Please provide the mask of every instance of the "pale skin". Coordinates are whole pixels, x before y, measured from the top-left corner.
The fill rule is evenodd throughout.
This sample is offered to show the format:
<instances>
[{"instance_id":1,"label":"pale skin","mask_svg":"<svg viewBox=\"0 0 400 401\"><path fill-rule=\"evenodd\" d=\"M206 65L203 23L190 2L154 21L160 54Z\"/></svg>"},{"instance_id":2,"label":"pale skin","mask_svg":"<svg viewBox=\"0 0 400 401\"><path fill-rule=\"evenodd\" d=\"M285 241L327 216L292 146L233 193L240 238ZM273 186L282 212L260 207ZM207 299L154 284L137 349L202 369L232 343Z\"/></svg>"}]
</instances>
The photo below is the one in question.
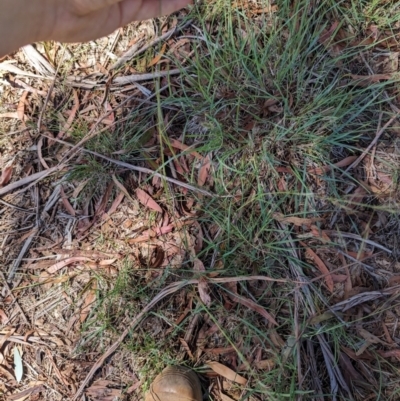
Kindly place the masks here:
<instances>
[{"instance_id":1,"label":"pale skin","mask_svg":"<svg viewBox=\"0 0 400 401\"><path fill-rule=\"evenodd\" d=\"M33 42L53 40L63 42L84 42L108 35L116 29L134 21L139 21L172 13L188 5L191 0L0 0L0 57L16 50L20 47Z\"/></svg>"}]
</instances>

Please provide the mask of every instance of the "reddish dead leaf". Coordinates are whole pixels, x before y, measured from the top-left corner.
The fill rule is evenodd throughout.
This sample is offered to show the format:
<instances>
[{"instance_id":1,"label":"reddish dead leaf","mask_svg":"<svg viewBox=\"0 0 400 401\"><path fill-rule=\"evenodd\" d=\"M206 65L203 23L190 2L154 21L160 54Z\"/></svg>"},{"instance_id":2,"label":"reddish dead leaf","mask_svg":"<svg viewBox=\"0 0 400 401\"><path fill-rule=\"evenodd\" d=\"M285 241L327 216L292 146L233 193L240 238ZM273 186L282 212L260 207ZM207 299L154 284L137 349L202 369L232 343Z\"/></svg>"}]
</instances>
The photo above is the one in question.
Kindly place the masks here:
<instances>
[{"instance_id":1,"label":"reddish dead leaf","mask_svg":"<svg viewBox=\"0 0 400 401\"><path fill-rule=\"evenodd\" d=\"M381 356L385 358L394 357L400 360L400 349L394 349L392 350L387 351L379 350L377 351Z\"/></svg>"},{"instance_id":2,"label":"reddish dead leaf","mask_svg":"<svg viewBox=\"0 0 400 401\"><path fill-rule=\"evenodd\" d=\"M203 247L203 232L201 227L198 221L196 219L193 223L193 225L196 230L195 236L196 238L196 243L195 241L194 249L197 255L202 249Z\"/></svg>"},{"instance_id":3,"label":"reddish dead leaf","mask_svg":"<svg viewBox=\"0 0 400 401\"><path fill-rule=\"evenodd\" d=\"M309 172L313 174L321 175L328 172L334 168L335 167L339 168L344 167L346 167L353 163L358 157L359 156L348 156L342 160L333 164L334 165L327 165L322 167L310 169Z\"/></svg>"},{"instance_id":4,"label":"reddish dead leaf","mask_svg":"<svg viewBox=\"0 0 400 401\"><path fill-rule=\"evenodd\" d=\"M352 209L353 209L359 205L360 204L367 193L367 191L363 186L359 186L353 193L350 197L349 202L347 206Z\"/></svg>"},{"instance_id":5,"label":"reddish dead leaf","mask_svg":"<svg viewBox=\"0 0 400 401\"><path fill-rule=\"evenodd\" d=\"M284 216L283 214L279 213L273 213L273 218L278 221L284 223L290 223L300 227L304 225L309 226L313 223L322 220L321 218L302 218L295 216Z\"/></svg>"},{"instance_id":6,"label":"reddish dead leaf","mask_svg":"<svg viewBox=\"0 0 400 401\"><path fill-rule=\"evenodd\" d=\"M333 293L334 289L334 285L332 277L328 269L325 264L316 253L304 244L305 243L300 242L301 245L305 247L306 252L306 256L313 261L315 265L318 269L324 276L325 282L330 292Z\"/></svg>"},{"instance_id":7,"label":"reddish dead leaf","mask_svg":"<svg viewBox=\"0 0 400 401\"><path fill-rule=\"evenodd\" d=\"M13 166L11 165L9 166L4 168L2 171L0 178L0 187L7 185L11 179L13 171Z\"/></svg>"},{"instance_id":8,"label":"reddish dead leaf","mask_svg":"<svg viewBox=\"0 0 400 401\"><path fill-rule=\"evenodd\" d=\"M213 361L211 362L207 362L207 364L214 372L223 377L229 380L237 383L241 385L245 385L247 384L247 380L243 377L241 376L231 369L222 364L218 362Z\"/></svg>"},{"instance_id":9,"label":"reddish dead leaf","mask_svg":"<svg viewBox=\"0 0 400 401\"><path fill-rule=\"evenodd\" d=\"M193 359L194 359L194 357L187 342L182 338L179 338L179 342L180 341L182 346L185 350L190 358Z\"/></svg>"},{"instance_id":10,"label":"reddish dead leaf","mask_svg":"<svg viewBox=\"0 0 400 401\"><path fill-rule=\"evenodd\" d=\"M108 101L106 101L104 105L105 109L106 112L109 113L107 120L110 124L107 125L113 125L115 122L115 114L113 109ZM104 120L103 121L104 123ZM114 130L114 127L113 128Z\"/></svg>"},{"instance_id":11,"label":"reddish dead leaf","mask_svg":"<svg viewBox=\"0 0 400 401\"><path fill-rule=\"evenodd\" d=\"M211 162L208 156L203 159L202 164L199 171L198 178L198 184L200 187L204 185L206 183L211 167Z\"/></svg>"},{"instance_id":12,"label":"reddish dead leaf","mask_svg":"<svg viewBox=\"0 0 400 401\"><path fill-rule=\"evenodd\" d=\"M3 309L0 309L0 323L2 324L6 324L8 321L8 317L6 313L5 313Z\"/></svg>"},{"instance_id":13,"label":"reddish dead leaf","mask_svg":"<svg viewBox=\"0 0 400 401\"><path fill-rule=\"evenodd\" d=\"M322 240L323 241L329 242L331 241L329 237L324 230L320 230L317 226L313 225L311 225L311 234L316 238L318 238Z\"/></svg>"},{"instance_id":14,"label":"reddish dead leaf","mask_svg":"<svg viewBox=\"0 0 400 401\"><path fill-rule=\"evenodd\" d=\"M129 394L130 394L140 387L142 383L141 381L138 381L135 383L126 390L126 393Z\"/></svg>"},{"instance_id":15,"label":"reddish dead leaf","mask_svg":"<svg viewBox=\"0 0 400 401\"><path fill-rule=\"evenodd\" d=\"M63 205L69 214L74 217L76 213L65 194L63 187L61 186L60 192L61 194L61 198Z\"/></svg>"},{"instance_id":16,"label":"reddish dead leaf","mask_svg":"<svg viewBox=\"0 0 400 401\"><path fill-rule=\"evenodd\" d=\"M271 359L267 359L265 360L261 360L257 362L254 363L254 366L256 369L268 371L272 370L275 366L276 363L275 360Z\"/></svg>"},{"instance_id":17,"label":"reddish dead leaf","mask_svg":"<svg viewBox=\"0 0 400 401\"><path fill-rule=\"evenodd\" d=\"M289 174L294 175L294 174L293 170L287 167L276 167L275 169L277 172Z\"/></svg>"},{"instance_id":18,"label":"reddish dead leaf","mask_svg":"<svg viewBox=\"0 0 400 401\"><path fill-rule=\"evenodd\" d=\"M220 355L227 354L232 352L236 352L234 347L222 347L220 348L216 348L204 349L204 352L207 353L216 355Z\"/></svg>"},{"instance_id":19,"label":"reddish dead leaf","mask_svg":"<svg viewBox=\"0 0 400 401\"><path fill-rule=\"evenodd\" d=\"M209 294L209 290L207 280L203 277L202 276L199 280L198 287L200 297L202 301L206 306L210 306L211 304L211 298ZM193 261L193 270L199 272L205 272L205 268L203 263L197 258L196 257Z\"/></svg>"},{"instance_id":20,"label":"reddish dead leaf","mask_svg":"<svg viewBox=\"0 0 400 401\"><path fill-rule=\"evenodd\" d=\"M59 133L58 132L57 138L60 139L66 134L71 127L74 120L77 112L79 108L80 104L79 105L79 100L77 92L74 88L73 91L74 103L67 120L67 121Z\"/></svg>"},{"instance_id":21,"label":"reddish dead leaf","mask_svg":"<svg viewBox=\"0 0 400 401\"><path fill-rule=\"evenodd\" d=\"M189 151L187 152L192 155L198 159L202 160L204 158L199 153L191 149L193 148L189 146L184 144L181 142L175 139L169 139L171 146L177 149L185 151Z\"/></svg>"},{"instance_id":22,"label":"reddish dead leaf","mask_svg":"<svg viewBox=\"0 0 400 401\"><path fill-rule=\"evenodd\" d=\"M333 35L337 28L339 24L339 21L335 21L331 26L330 28L326 29L323 30L318 40L319 42L319 43L323 44L327 42L329 40L333 38Z\"/></svg>"},{"instance_id":23,"label":"reddish dead leaf","mask_svg":"<svg viewBox=\"0 0 400 401\"><path fill-rule=\"evenodd\" d=\"M154 66L154 65L158 64L164 54L166 49L167 43L164 43L161 50L158 54L158 55L154 57L152 61L148 64L148 67Z\"/></svg>"},{"instance_id":24,"label":"reddish dead leaf","mask_svg":"<svg viewBox=\"0 0 400 401\"><path fill-rule=\"evenodd\" d=\"M122 191L117 195L117 196L110 207L106 214L109 217L116 211L118 207L121 203L125 195ZM105 218L107 217L103 217Z\"/></svg>"},{"instance_id":25,"label":"reddish dead leaf","mask_svg":"<svg viewBox=\"0 0 400 401\"><path fill-rule=\"evenodd\" d=\"M136 195L138 199L142 204L150 209L151 209L160 213L162 213L162 209L150 195L138 187L136 190Z\"/></svg>"},{"instance_id":26,"label":"reddish dead leaf","mask_svg":"<svg viewBox=\"0 0 400 401\"><path fill-rule=\"evenodd\" d=\"M47 269L48 273L52 274L65 267L71 264L78 262L85 262L89 261L95 263L90 258L84 257L71 257L57 263L51 266Z\"/></svg>"},{"instance_id":27,"label":"reddish dead leaf","mask_svg":"<svg viewBox=\"0 0 400 401\"><path fill-rule=\"evenodd\" d=\"M369 84L371 84L379 82L383 80L389 80L394 78L395 76L396 75L390 73L388 74L377 74L369 75L363 76L365 75L359 75L351 74L351 78L355 81L354 84L356 84L360 86L366 86Z\"/></svg>"},{"instance_id":28,"label":"reddish dead leaf","mask_svg":"<svg viewBox=\"0 0 400 401\"><path fill-rule=\"evenodd\" d=\"M276 326L278 325L278 324L273 316L269 313L262 307L253 301L240 295L235 294L233 293L229 293L229 297L236 302L241 304L258 313L270 322Z\"/></svg>"},{"instance_id":29,"label":"reddish dead leaf","mask_svg":"<svg viewBox=\"0 0 400 401\"><path fill-rule=\"evenodd\" d=\"M346 281L348 277L349 276L342 274L331 274L331 276L334 282L338 283L342 283Z\"/></svg>"},{"instance_id":30,"label":"reddish dead leaf","mask_svg":"<svg viewBox=\"0 0 400 401\"><path fill-rule=\"evenodd\" d=\"M21 121L25 121L26 120L25 113L25 103L28 93L28 91L24 91L19 101L17 108L17 115L18 117Z\"/></svg>"}]
</instances>

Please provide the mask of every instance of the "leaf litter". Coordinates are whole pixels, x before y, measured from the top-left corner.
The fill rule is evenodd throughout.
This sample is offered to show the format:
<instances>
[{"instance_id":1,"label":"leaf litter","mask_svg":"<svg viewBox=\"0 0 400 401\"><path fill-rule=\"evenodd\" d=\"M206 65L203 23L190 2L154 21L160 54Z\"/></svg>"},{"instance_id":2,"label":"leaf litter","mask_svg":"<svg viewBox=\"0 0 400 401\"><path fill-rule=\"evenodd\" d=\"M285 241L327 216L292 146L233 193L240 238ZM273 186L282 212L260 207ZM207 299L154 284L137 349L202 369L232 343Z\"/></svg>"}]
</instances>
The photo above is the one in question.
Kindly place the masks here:
<instances>
[{"instance_id":1,"label":"leaf litter","mask_svg":"<svg viewBox=\"0 0 400 401\"><path fill-rule=\"evenodd\" d=\"M385 140L355 165L360 156L333 149L331 159L318 164L273 142L276 169L262 164L263 194L274 192L273 173L281 174L277 189L293 195L272 205L262 204L258 192L242 186L229 172L240 167L221 169L219 153L209 152L201 141L211 122L192 120L192 136L181 135L181 115L175 125L172 109L163 109L167 138L163 140L164 154L158 153L159 138L153 133L145 140L147 160L138 166L148 170L127 173L124 156L129 146L120 133L131 130L125 112L153 102L142 94L158 94L153 79L179 88L182 71L172 69L176 77L164 73L138 77L136 69L152 67L162 68L171 63L169 49L179 56L201 48L189 38L175 39L166 36L165 43L134 66L122 63L123 79L106 84L91 65L107 71L108 61L99 53L80 60L67 55L75 70L63 71L72 90L56 85L49 98L60 121L54 126L54 115L44 115L42 145L33 130L23 131L37 116L37 109L50 90L49 66L60 64L58 44L49 49L40 44L33 50L46 56L45 64L31 51L14 55L16 63L2 62L2 70L23 82L25 86L5 89L13 108L1 108L0 118L14 132L7 152L1 153L2 219L1 256L4 267L17 258L36 221L37 211L49 204L42 217L40 235L35 235L15 278L2 290L1 329L0 389L11 399L54 399L77 398L83 393L90 399L106 400L122 397L125 391L139 399L143 384L156 374L160 367L148 369L144 358L166 362L157 350L168 344L173 359L181 346L194 364L212 369L211 384L222 381L222 387L215 391L216 399L240 399L230 384L254 390L261 376L270 390L275 387L277 366L284 360L293 365L297 352L297 390L330 392L342 373L349 375L347 387L354 386L362 400L365 389L359 382L376 383L376 367L372 353L379 355L386 370L400 358L395 347L398 341L395 273L400 267L385 252L391 227L397 227L390 215L367 207L370 200L383 207L396 199L396 170L386 167L399 161L395 146ZM243 236L252 223L248 217L267 209L271 224L268 238L259 230L246 245L247 255L268 254L270 242L289 248L291 262L301 265L305 281L288 271L288 261L281 270L282 259L276 258L268 276L236 250L239 269L233 270L229 255L234 239L208 221L205 209L206 201L190 190L203 186L224 211L224 199L248 202L249 207L232 208L232 227L239 226ZM333 18L321 32L318 43L333 57L341 56L350 47L371 44L374 48L395 50L399 46L382 30L369 25L368 34L360 40ZM114 155L121 164L77 151L75 161L83 173L63 182L58 197L50 203L53 182L73 172L69 164L61 164L71 149L55 140L79 138L81 126L95 134L84 142L99 154ZM351 179L343 182L343 203L301 210L290 199L303 187L297 173L301 164L306 165L306 184L316 204L332 196L326 184L346 168ZM366 87L395 78L397 70L384 70L372 60L373 73L357 68L342 78L354 86ZM104 43L110 53L125 54L131 45L139 44L155 28L145 23L126 28L116 50L106 38ZM263 102L275 127L284 124L281 95L275 93L274 98ZM314 335L336 330L333 322L341 325L352 339L331 349L332 343ZM279 12L279 7L247 3L235 6L260 22L264 12ZM28 366L34 366L18 381L12 373L17 346ZM166 173L170 180L168 190L161 185L162 176L150 181L151 173L168 157ZM257 121L245 121L256 153L259 129ZM296 290L307 300L295 317L291 310ZM317 287L318 310L311 313L312 303L306 294L311 284ZM109 132L113 138L121 136L113 150L98 139ZM35 156L38 147L43 152L41 164L50 171L39 171ZM170 19L160 33L175 32L176 21ZM165 296L168 302L158 304L155 316L143 317ZM256 329L253 333L240 322L248 318ZM383 338L380 323L384 324L393 343ZM195 38L200 32L190 25L185 33ZM316 360L323 374L313 371L311 360ZM232 110L218 114L218 120L228 119ZM376 276L370 276L365 263L373 265ZM243 41L249 38L243 26L239 28ZM71 44L70 53L85 48ZM367 149L368 145L362 137L358 146ZM23 320L23 311L31 322L30 328ZM140 315L141 328L131 317ZM223 183L214 178L223 171ZM274 231L283 231L285 243ZM240 110L240 121L249 110ZM149 289L150 293L142 298L143 288ZM101 342L95 337L96 329L101 335ZM343 392L347 384L338 380ZM269 341L256 333L265 332ZM227 191L215 192L218 185ZM105 88L100 97L97 88ZM126 85L122 91L117 82Z\"/></svg>"}]
</instances>

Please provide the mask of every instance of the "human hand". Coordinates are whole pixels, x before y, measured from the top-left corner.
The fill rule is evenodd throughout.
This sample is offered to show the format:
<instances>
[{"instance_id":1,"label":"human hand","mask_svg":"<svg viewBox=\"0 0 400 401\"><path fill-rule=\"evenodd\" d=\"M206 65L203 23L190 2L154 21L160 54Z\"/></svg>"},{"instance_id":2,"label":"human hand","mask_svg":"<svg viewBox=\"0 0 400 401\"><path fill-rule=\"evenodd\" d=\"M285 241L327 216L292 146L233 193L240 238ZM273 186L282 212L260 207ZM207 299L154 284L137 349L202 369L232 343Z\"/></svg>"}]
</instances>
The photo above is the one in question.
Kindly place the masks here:
<instances>
[{"instance_id":1,"label":"human hand","mask_svg":"<svg viewBox=\"0 0 400 401\"><path fill-rule=\"evenodd\" d=\"M0 0L0 57L26 44L37 41L52 40L64 42L81 42L95 39L106 35L134 20L143 20L172 13L189 4L192 0Z\"/></svg>"}]
</instances>

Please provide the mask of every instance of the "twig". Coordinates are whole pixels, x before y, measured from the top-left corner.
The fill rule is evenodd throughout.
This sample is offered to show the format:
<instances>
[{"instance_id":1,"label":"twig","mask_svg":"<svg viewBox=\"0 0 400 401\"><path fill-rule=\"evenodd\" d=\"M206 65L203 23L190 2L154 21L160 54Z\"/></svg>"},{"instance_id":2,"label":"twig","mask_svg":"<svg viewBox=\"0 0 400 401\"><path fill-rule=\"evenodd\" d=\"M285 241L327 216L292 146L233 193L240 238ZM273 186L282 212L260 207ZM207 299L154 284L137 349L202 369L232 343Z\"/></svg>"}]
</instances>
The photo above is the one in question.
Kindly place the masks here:
<instances>
[{"instance_id":1,"label":"twig","mask_svg":"<svg viewBox=\"0 0 400 401\"><path fill-rule=\"evenodd\" d=\"M153 80L157 78L180 74L185 69L173 69L169 70L161 71L156 71L151 73L137 74L119 77L114 78L112 84L122 86L131 83L145 81L149 80Z\"/></svg>"},{"instance_id":2,"label":"twig","mask_svg":"<svg viewBox=\"0 0 400 401\"><path fill-rule=\"evenodd\" d=\"M354 162L345 170L343 174L354 168L358 166L358 165L364 158L371 149L378 141L381 136L385 131L393 122L394 120L400 116L400 109L399 112L392 116L392 118L377 132L375 137L370 144Z\"/></svg>"},{"instance_id":3,"label":"twig","mask_svg":"<svg viewBox=\"0 0 400 401\"><path fill-rule=\"evenodd\" d=\"M160 178L177 185L193 191L201 193L208 196L215 196L215 195L203 189L194 186L164 175L147 168L133 165L128 163L119 161L108 157L96 152L88 150L80 147L76 149L78 149L82 151L93 155L99 157L112 163L128 169L152 175ZM71 147L76 148L76 145L74 145L56 138L52 138L55 141ZM45 137L51 139L43 134L41 134Z\"/></svg>"}]
</instances>

